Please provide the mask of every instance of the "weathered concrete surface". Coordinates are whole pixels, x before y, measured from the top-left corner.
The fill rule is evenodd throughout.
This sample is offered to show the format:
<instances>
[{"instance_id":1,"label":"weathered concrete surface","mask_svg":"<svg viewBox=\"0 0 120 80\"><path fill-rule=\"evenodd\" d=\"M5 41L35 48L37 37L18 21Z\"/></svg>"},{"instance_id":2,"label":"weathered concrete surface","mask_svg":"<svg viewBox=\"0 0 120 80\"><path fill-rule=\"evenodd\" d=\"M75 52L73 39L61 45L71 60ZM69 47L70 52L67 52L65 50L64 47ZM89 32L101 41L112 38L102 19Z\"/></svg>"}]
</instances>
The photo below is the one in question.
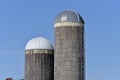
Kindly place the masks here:
<instances>
[{"instance_id":1,"label":"weathered concrete surface","mask_svg":"<svg viewBox=\"0 0 120 80\"><path fill-rule=\"evenodd\" d=\"M54 33L55 40L55 44L54 48L55 46L54 59L54 80L85 80L85 76L84 63L85 65L84 56L84 27L83 25L81 26L65 26L59 27L61 26L55 27L55 35Z\"/></svg>"},{"instance_id":2,"label":"weathered concrete surface","mask_svg":"<svg viewBox=\"0 0 120 80\"><path fill-rule=\"evenodd\" d=\"M25 56L25 80L54 80L54 53L53 55L54 51L55 50L43 50L40 49L36 50L26 50L25 53L26 53Z\"/></svg>"}]
</instances>

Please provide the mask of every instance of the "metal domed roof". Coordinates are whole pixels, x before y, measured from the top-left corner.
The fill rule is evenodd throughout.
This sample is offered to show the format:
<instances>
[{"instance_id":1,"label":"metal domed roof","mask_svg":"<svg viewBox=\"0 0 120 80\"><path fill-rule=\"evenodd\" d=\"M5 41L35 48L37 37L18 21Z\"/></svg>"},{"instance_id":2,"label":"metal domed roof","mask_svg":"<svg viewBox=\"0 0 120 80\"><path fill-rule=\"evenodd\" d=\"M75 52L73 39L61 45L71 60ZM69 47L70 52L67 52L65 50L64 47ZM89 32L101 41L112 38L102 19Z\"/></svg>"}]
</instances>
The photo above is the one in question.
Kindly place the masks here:
<instances>
[{"instance_id":1,"label":"metal domed roof","mask_svg":"<svg viewBox=\"0 0 120 80\"><path fill-rule=\"evenodd\" d=\"M56 17L55 23L66 22L80 22L84 23L83 19L82 18L77 12L71 10L67 10L62 12Z\"/></svg>"},{"instance_id":2,"label":"metal domed roof","mask_svg":"<svg viewBox=\"0 0 120 80\"><path fill-rule=\"evenodd\" d=\"M41 37L37 37L32 39L27 43L27 44L25 48L25 50L34 49L53 49L53 47L49 41L45 38Z\"/></svg>"}]
</instances>

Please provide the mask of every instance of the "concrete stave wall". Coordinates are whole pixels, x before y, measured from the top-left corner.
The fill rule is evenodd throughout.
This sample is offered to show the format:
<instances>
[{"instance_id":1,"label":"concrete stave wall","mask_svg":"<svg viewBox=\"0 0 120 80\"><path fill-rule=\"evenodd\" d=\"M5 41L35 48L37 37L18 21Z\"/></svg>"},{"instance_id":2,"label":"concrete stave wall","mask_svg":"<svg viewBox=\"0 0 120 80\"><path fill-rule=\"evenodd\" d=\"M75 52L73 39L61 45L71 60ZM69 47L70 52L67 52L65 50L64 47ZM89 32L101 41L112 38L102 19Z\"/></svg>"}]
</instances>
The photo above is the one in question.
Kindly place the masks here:
<instances>
[{"instance_id":1,"label":"concrete stave wall","mask_svg":"<svg viewBox=\"0 0 120 80\"><path fill-rule=\"evenodd\" d=\"M57 80L82 80L86 79L83 77L85 76L84 65L85 61L84 63L84 29L83 27L85 26L66 26L62 27L58 26L60 27L55 27L55 45L54 62L54 79Z\"/></svg>"},{"instance_id":2,"label":"concrete stave wall","mask_svg":"<svg viewBox=\"0 0 120 80\"><path fill-rule=\"evenodd\" d=\"M25 53L26 51L25 58L25 80L54 80L54 53L53 55L54 51L55 50L26 50Z\"/></svg>"}]
</instances>

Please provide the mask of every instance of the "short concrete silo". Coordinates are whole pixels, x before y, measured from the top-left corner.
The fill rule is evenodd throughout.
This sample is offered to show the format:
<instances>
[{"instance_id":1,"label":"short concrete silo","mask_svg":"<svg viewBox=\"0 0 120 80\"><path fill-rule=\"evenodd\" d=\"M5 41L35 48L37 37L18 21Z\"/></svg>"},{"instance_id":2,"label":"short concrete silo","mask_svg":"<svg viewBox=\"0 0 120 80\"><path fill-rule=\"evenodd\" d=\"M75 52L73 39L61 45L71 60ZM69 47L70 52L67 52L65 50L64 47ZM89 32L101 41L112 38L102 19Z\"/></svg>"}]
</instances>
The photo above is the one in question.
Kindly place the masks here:
<instances>
[{"instance_id":1,"label":"short concrete silo","mask_svg":"<svg viewBox=\"0 0 120 80\"><path fill-rule=\"evenodd\" d=\"M25 80L53 80L54 76L54 52L53 47L47 39L42 37L38 37L31 39L27 44L25 50Z\"/></svg>"},{"instance_id":2,"label":"short concrete silo","mask_svg":"<svg viewBox=\"0 0 120 80\"><path fill-rule=\"evenodd\" d=\"M82 18L77 12L69 10L68 10L61 12L56 18L54 26L55 33L54 34L55 39L54 54L54 80L85 80L85 67L84 50L84 22Z\"/></svg>"}]
</instances>

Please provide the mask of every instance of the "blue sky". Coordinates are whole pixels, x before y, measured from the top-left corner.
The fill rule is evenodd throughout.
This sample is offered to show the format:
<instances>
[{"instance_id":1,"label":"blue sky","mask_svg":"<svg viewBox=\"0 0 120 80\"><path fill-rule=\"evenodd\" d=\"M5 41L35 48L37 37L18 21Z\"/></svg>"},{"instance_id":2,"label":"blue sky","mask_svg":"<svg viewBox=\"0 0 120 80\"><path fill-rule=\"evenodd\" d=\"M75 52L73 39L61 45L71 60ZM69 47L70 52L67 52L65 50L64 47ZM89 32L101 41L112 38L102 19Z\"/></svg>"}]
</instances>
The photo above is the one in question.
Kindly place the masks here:
<instances>
[{"instance_id":1,"label":"blue sky","mask_svg":"<svg viewBox=\"0 0 120 80\"><path fill-rule=\"evenodd\" d=\"M26 43L32 38L38 36L42 36L48 38L54 46L54 24L55 18L60 12L65 10L68 9L72 9L78 12L83 18L85 22L85 43L86 65L86 80L120 80L120 75L119 77L120 71L120 57L119 59L120 53L120 35L119 37L120 31L120 12L119 5L120 1L118 0L69 0L71 1L63 0L12 0L0 0L0 80L4 80L7 77L12 77L16 79L24 78L24 51Z\"/></svg>"}]
</instances>

